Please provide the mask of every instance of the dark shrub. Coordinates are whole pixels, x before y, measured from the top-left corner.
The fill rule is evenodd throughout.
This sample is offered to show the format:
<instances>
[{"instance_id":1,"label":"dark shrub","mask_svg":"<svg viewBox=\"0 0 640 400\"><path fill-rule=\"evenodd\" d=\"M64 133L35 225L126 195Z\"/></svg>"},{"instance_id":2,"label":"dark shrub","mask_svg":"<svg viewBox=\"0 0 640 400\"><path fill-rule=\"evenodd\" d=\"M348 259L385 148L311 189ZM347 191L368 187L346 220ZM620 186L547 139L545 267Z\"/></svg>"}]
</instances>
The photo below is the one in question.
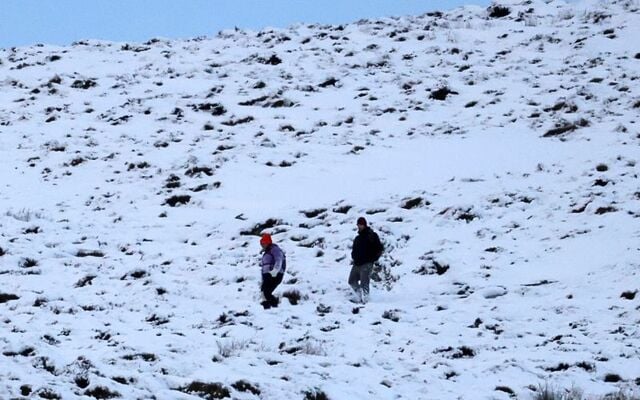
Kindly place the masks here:
<instances>
[{"instance_id":1,"label":"dark shrub","mask_svg":"<svg viewBox=\"0 0 640 400\"><path fill-rule=\"evenodd\" d=\"M297 305L302 297L299 291L294 289L295 290L291 290L284 292L282 296L288 299L291 305Z\"/></svg>"},{"instance_id":2,"label":"dark shrub","mask_svg":"<svg viewBox=\"0 0 640 400\"><path fill-rule=\"evenodd\" d=\"M497 386L495 389L495 391L500 391L508 394L512 397L514 397L516 396L514 391L510 388L506 386Z\"/></svg>"},{"instance_id":3,"label":"dark shrub","mask_svg":"<svg viewBox=\"0 0 640 400\"><path fill-rule=\"evenodd\" d=\"M488 9L490 19L491 18L502 18L508 16L510 13L510 9L507 7L496 5L494 5Z\"/></svg>"},{"instance_id":4,"label":"dark shrub","mask_svg":"<svg viewBox=\"0 0 640 400\"><path fill-rule=\"evenodd\" d=\"M104 257L104 253L100 251L96 250L79 250L76 255L76 257Z\"/></svg>"},{"instance_id":5,"label":"dark shrub","mask_svg":"<svg viewBox=\"0 0 640 400\"><path fill-rule=\"evenodd\" d=\"M219 116L225 114L227 111L223 105L216 103L204 103L197 105L193 105L192 107L194 111L200 111L212 113L210 114L214 116Z\"/></svg>"},{"instance_id":6,"label":"dark shrub","mask_svg":"<svg viewBox=\"0 0 640 400\"><path fill-rule=\"evenodd\" d=\"M90 383L90 382L87 377L81 376L79 376L74 379L75 384L79 387L79 388L84 389L88 387Z\"/></svg>"},{"instance_id":7,"label":"dark shrub","mask_svg":"<svg viewBox=\"0 0 640 400\"><path fill-rule=\"evenodd\" d=\"M0 294L0 304L5 303L10 300L17 300L21 297L16 296L15 294L1 293Z\"/></svg>"},{"instance_id":8,"label":"dark shrub","mask_svg":"<svg viewBox=\"0 0 640 400\"><path fill-rule=\"evenodd\" d=\"M335 87L338 82L338 80L334 78L330 78L320 84L319 85L320 87L325 88L329 86L333 86Z\"/></svg>"},{"instance_id":9,"label":"dark shrub","mask_svg":"<svg viewBox=\"0 0 640 400\"><path fill-rule=\"evenodd\" d=\"M277 225L282 224L282 221L275 219L270 218L263 223L256 224L254 227L249 230L241 231L240 234L243 235L248 235L259 236L264 230L272 228Z\"/></svg>"},{"instance_id":10,"label":"dark shrub","mask_svg":"<svg viewBox=\"0 0 640 400\"><path fill-rule=\"evenodd\" d=\"M248 123L254 120L255 119L251 116L249 116L244 118L233 120L229 120L221 123L224 125L227 126L236 126L236 125Z\"/></svg>"},{"instance_id":11,"label":"dark shrub","mask_svg":"<svg viewBox=\"0 0 640 400\"><path fill-rule=\"evenodd\" d=\"M401 206L401 208L406 209L411 209L419 207L423 204L423 198L419 197L415 197L417 198L410 199L405 201L404 202Z\"/></svg>"},{"instance_id":12,"label":"dark shrub","mask_svg":"<svg viewBox=\"0 0 640 400\"><path fill-rule=\"evenodd\" d=\"M345 205L343 206L337 207L333 209L334 212L344 214L348 213L348 211L353 207L349 205Z\"/></svg>"},{"instance_id":13,"label":"dark shrub","mask_svg":"<svg viewBox=\"0 0 640 400\"><path fill-rule=\"evenodd\" d=\"M618 210L615 207L611 206L607 206L605 207L599 207L595 212L596 215L601 215L606 213L615 212Z\"/></svg>"},{"instance_id":14,"label":"dark shrub","mask_svg":"<svg viewBox=\"0 0 640 400\"><path fill-rule=\"evenodd\" d=\"M453 91L446 86L439 88L434 91L432 91L429 97L432 99L436 100L443 101L450 95L456 95L460 93Z\"/></svg>"},{"instance_id":15,"label":"dark shrub","mask_svg":"<svg viewBox=\"0 0 640 400\"><path fill-rule=\"evenodd\" d=\"M257 396L259 396L261 392L257 387L248 382L244 380L239 380L231 385L233 388L241 392L249 392Z\"/></svg>"},{"instance_id":16,"label":"dark shrub","mask_svg":"<svg viewBox=\"0 0 640 400\"><path fill-rule=\"evenodd\" d=\"M22 261L21 266L23 268L30 268L35 267L39 264L38 263L37 261L30 258L26 258Z\"/></svg>"},{"instance_id":17,"label":"dark shrub","mask_svg":"<svg viewBox=\"0 0 640 400\"><path fill-rule=\"evenodd\" d=\"M382 314L382 318L391 320L391 321L395 322L399 322L400 319L398 315L396 310L387 310Z\"/></svg>"},{"instance_id":18,"label":"dark shrub","mask_svg":"<svg viewBox=\"0 0 640 400\"><path fill-rule=\"evenodd\" d=\"M97 86L96 82L92 80L77 80L75 81L74 81L71 87L73 88L80 89L88 89Z\"/></svg>"},{"instance_id":19,"label":"dark shrub","mask_svg":"<svg viewBox=\"0 0 640 400\"><path fill-rule=\"evenodd\" d=\"M189 203L191 196L187 195L175 195L165 200L165 204L167 204L172 207L174 207L180 204L184 205L185 204Z\"/></svg>"},{"instance_id":20,"label":"dark shrub","mask_svg":"<svg viewBox=\"0 0 640 400\"><path fill-rule=\"evenodd\" d=\"M230 392L228 388L224 387L224 385L220 383L205 383L197 381L194 381L187 386L177 389L184 393L192 394L193 393L205 399L210 400L226 398L230 397Z\"/></svg>"},{"instance_id":21,"label":"dark shrub","mask_svg":"<svg viewBox=\"0 0 640 400\"><path fill-rule=\"evenodd\" d=\"M84 395L88 396L93 397L97 399L109 399L121 397L121 396L118 392L109 390L109 388L102 386L98 386L90 390L85 391Z\"/></svg>"},{"instance_id":22,"label":"dark shrub","mask_svg":"<svg viewBox=\"0 0 640 400\"><path fill-rule=\"evenodd\" d=\"M329 400L329 397L322 391L316 388L317 389L306 390L308 391L303 392L304 396L304 400Z\"/></svg>"},{"instance_id":23,"label":"dark shrub","mask_svg":"<svg viewBox=\"0 0 640 400\"><path fill-rule=\"evenodd\" d=\"M197 166L189 169L184 174L190 177L199 176L202 174L204 174L208 176L212 176L214 173L213 169L209 167L201 167Z\"/></svg>"},{"instance_id":24,"label":"dark shrub","mask_svg":"<svg viewBox=\"0 0 640 400\"><path fill-rule=\"evenodd\" d=\"M92 280L97 277L94 275L88 275L78 280L78 282L73 286L77 288L87 286L85 285L90 285L92 284Z\"/></svg>"},{"instance_id":25,"label":"dark shrub","mask_svg":"<svg viewBox=\"0 0 640 400\"><path fill-rule=\"evenodd\" d=\"M571 123L565 123L558 126L547 131L543 136L544 137L548 137L559 136L565 133L571 132L577 129L579 127L575 124Z\"/></svg>"},{"instance_id":26,"label":"dark shrub","mask_svg":"<svg viewBox=\"0 0 640 400\"><path fill-rule=\"evenodd\" d=\"M263 58L259 58L258 61L263 64L268 65L277 65L283 62L282 61L282 60L274 54L269 58L267 59Z\"/></svg>"},{"instance_id":27,"label":"dark shrub","mask_svg":"<svg viewBox=\"0 0 640 400\"><path fill-rule=\"evenodd\" d=\"M623 381L623 380L619 375L609 373L611 374L606 374L604 381L610 383L615 383Z\"/></svg>"},{"instance_id":28,"label":"dark shrub","mask_svg":"<svg viewBox=\"0 0 640 400\"><path fill-rule=\"evenodd\" d=\"M311 210L307 211L300 211L308 218L314 218L327 211L328 210L324 208L320 208L320 209Z\"/></svg>"}]
</instances>

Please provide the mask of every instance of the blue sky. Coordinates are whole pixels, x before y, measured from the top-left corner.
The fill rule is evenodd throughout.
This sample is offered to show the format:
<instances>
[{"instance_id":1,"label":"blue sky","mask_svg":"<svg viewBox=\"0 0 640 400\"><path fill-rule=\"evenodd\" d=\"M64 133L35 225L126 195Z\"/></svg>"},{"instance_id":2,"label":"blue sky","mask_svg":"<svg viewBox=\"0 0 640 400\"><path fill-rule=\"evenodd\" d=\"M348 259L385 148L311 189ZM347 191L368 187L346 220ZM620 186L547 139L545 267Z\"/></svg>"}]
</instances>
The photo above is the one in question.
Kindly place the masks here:
<instances>
[{"instance_id":1,"label":"blue sky","mask_svg":"<svg viewBox=\"0 0 640 400\"><path fill-rule=\"evenodd\" d=\"M219 30L237 27L256 30L266 27L284 27L297 22L314 23L345 23L360 19L399 15L416 14L434 10L446 10L465 4L490 5L488 0L282 0L76 0L0 0L0 48L29 45L39 43L66 45L82 39L101 39L115 41L142 42L154 37L171 38L184 38L215 35Z\"/></svg>"}]
</instances>

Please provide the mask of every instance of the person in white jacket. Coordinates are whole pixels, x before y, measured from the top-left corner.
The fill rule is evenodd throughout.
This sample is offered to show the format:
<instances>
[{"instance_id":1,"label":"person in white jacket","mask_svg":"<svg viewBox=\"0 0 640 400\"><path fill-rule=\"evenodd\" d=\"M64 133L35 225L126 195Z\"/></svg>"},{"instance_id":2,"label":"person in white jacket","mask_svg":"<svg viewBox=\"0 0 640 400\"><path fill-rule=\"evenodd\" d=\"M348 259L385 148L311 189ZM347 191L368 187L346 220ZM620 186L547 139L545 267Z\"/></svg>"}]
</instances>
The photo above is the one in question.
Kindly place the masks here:
<instances>
[{"instance_id":1,"label":"person in white jacket","mask_svg":"<svg viewBox=\"0 0 640 400\"><path fill-rule=\"evenodd\" d=\"M261 269L262 279L261 290L265 300L260 304L266 309L278 306L278 298L273 295L274 291L283 279L286 268L286 258L285 254L280 247L273 243L272 238L270 234L263 234L260 239L260 243L263 253L261 263Z\"/></svg>"}]
</instances>

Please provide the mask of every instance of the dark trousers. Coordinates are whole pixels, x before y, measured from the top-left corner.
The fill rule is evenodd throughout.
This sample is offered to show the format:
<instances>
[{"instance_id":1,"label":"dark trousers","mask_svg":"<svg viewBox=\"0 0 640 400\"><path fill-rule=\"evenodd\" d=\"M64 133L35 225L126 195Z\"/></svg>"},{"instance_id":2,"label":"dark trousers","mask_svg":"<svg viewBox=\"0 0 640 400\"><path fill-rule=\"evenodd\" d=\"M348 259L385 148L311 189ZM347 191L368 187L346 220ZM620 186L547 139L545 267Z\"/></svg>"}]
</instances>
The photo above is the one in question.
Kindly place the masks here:
<instances>
[{"instance_id":1,"label":"dark trousers","mask_svg":"<svg viewBox=\"0 0 640 400\"><path fill-rule=\"evenodd\" d=\"M349 277L348 282L349 284L356 293L366 297L369 295L370 288L370 277L373 267L373 263L366 263L361 265L355 266L357 265L352 266Z\"/></svg>"},{"instance_id":2,"label":"dark trousers","mask_svg":"<svg viewBox=\"0 0 640 400\"><path fill-rule=\"evenodd\" d=\"M262 279L261 290L265 298L266 304L275 308L278 304L278 300L273 294L274 291L281 282L282 282L284 274L280 273L274 277L270 274L262 274Z\"/></svg>"}]
</instances>

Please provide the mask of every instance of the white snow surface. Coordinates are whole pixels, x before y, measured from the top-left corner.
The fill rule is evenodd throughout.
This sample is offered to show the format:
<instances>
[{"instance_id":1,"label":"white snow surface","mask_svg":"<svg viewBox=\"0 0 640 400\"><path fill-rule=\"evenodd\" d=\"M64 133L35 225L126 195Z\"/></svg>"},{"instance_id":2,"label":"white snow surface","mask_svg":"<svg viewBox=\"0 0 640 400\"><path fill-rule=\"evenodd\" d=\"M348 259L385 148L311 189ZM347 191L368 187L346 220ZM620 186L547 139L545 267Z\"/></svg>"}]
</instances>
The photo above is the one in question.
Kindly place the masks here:
<instances>
[{"instance_id":1,"label":"white snow surface","mask_svg":"<svg viewBox=\"0 0 640 400\"><path fill-rule=\"evenodd\" d=\"M236 398L250 399L530 399L544 384L561 389L579 388L590 397L621 391L637 395L640 382L640 306L638 293L640 258L640 46L640 3L636 0L560 2L503 1L510 14L499 18L478 7L336 26L302 25L258 32L224 31L217 36L184 41L152 40L143 44L85 41L66 47L42 45L0 50L0 397L158 399ZM365 215L387 248L376 269L370 302L363 306L349 302L350 251L357 217ZM269 232L287 253L288 273L277 292L281 306L266 311L260 306L258 233Z\"/></svg>"}]
</instances>

